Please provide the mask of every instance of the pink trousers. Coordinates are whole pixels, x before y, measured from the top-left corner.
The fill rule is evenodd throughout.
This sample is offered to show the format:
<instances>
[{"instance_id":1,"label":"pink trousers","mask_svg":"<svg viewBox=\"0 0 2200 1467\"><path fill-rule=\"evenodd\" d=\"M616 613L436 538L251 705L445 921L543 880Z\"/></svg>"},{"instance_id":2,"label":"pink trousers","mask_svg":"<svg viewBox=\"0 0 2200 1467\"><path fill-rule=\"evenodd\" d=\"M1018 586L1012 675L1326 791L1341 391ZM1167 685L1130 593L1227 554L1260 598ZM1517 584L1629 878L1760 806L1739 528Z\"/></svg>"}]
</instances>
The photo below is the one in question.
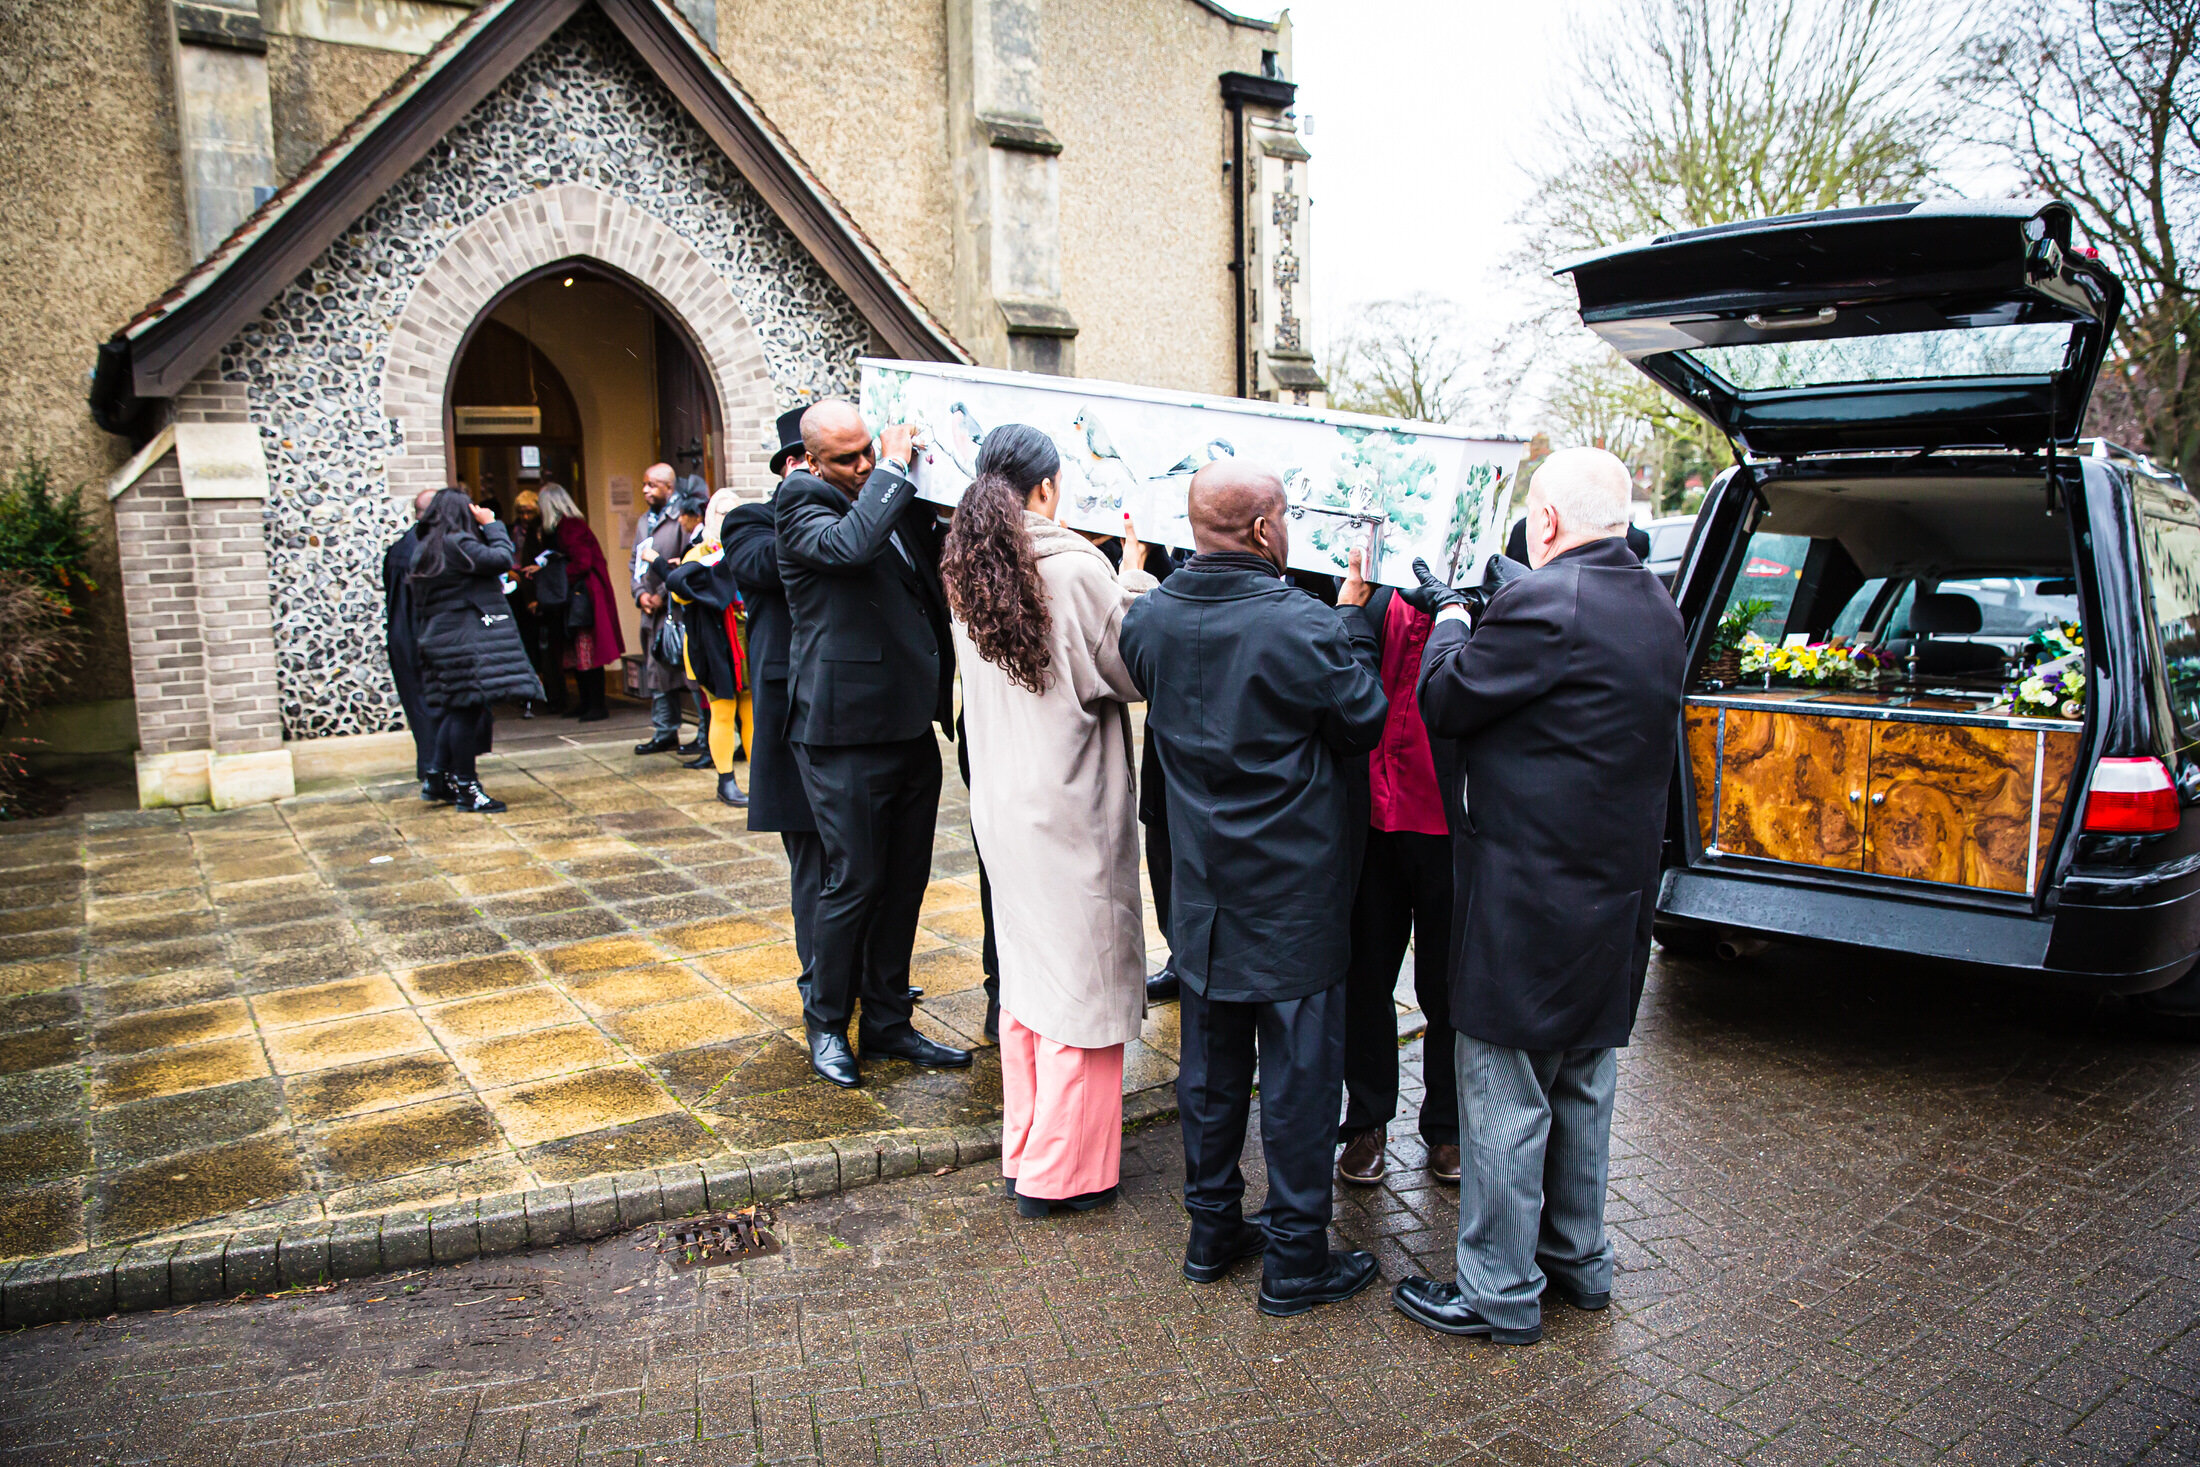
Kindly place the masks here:
<instances>
[{"instance_id":1,"label":"pink trousers","mask_svg":"<svg viewBox=\"0 0 2200 1467\"><path fill-rule=\"evenodd\" d=\"M1071 1198L1117 1186L1120 1175L1124 1046L1087 1049L1060 1044L1035 1033L1004 1010L1000 1017L1000 1045L1003 1076L1003 1115L1002 1174L1016 1180L1018 1195L1050 1200Z\"/></svg>"}]
</instances>

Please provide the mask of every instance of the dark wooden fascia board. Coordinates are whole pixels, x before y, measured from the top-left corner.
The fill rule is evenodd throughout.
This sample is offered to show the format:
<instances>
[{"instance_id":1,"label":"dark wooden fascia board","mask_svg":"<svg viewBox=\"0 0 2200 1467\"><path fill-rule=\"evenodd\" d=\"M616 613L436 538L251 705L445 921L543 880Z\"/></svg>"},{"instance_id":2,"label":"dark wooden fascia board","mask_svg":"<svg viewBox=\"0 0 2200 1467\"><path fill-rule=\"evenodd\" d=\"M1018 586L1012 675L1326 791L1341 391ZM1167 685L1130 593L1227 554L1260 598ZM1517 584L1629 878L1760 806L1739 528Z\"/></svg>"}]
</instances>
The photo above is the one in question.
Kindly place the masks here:
<instances>
[{"instance_id":1,"label":"dark wooden fascia board","mask_svg":"<svg viewBox=\"0 0 2200 1467\"><path fill-rule=\"evenodd\" d=\"M968 358L894 290L839 216L766 131L766 127L719 83L706 62L651 0L597 0L603 11L730 159L787 228L851 300L898 357L960 363Z\"/></svg>"},{"instance_id":2,"label":"dark wooden fascia board","mask_svg":"<svg viewBox=\"0 0 2200 1467\"><path fill-rule=\"evenodd\" d=\"M132 342L133 381L140 397L169 397L182 388L211 357L472 109L579 10L585 0L539 0L518 4L492 21L319 179L193 299L182 303Z\"/></svg>"}]
</instances>

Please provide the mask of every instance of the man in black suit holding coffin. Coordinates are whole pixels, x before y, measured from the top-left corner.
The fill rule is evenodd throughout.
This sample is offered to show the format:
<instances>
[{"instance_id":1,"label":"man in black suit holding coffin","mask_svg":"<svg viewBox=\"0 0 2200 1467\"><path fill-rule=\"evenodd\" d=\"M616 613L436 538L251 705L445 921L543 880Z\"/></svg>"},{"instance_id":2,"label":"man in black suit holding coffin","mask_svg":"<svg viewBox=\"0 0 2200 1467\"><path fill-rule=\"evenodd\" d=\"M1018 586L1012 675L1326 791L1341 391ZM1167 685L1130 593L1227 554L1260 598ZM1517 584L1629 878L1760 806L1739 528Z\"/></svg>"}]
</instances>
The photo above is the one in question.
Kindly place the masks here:
<instances>
[{"instance_id":1,"label":"man in black suit holding coffin","mask_svg":"<svg viewBox=\"0 0 2200 1467\"><path fill-rule=\"evenodd\" d=\"M888 426L877 442L852 404L826 400L803 414L802 435L809 466L789 473L774 498L779 572L792 619L787 733L823 846L826 867L816 912L810 980L803 1007L812 1067L823 1079L848 1088L860 1082L846 1030L859 998L863 1056L897 1057L931 1067L968 1066L970 1053L928 1040L910 1023L909 966L924 891L929 879L942 767L932 725L951 728L953 658L946 604L937 569L940 535L934 510L916 499L910 471L918 432L907 424Z\"/></svg>"},{"instance_id":2,"label":"man in black suit holding coffin","mask_svg":"<svg viewBox=\"0 0 2200 1467\"><path fill-rule=\"evenodd\" d=\"M1546 1296L1589 1311L1608 1304L1614 1256L1604 1225L1616 1054L1629 1038L1646 971L1668 789L1673 776L1685 659L1682 623L1671 597L1626 544L1630 477L1620 460L1598 448L1554 453L1531 480L1524 536L1530 572L1498 589L1472 623L1459 596L1416 563L1422 585L1406 594L1437 617L1424 651L1418 701L1429 734L1457 742L1460 767L1442 797L1465 817L1454 838L1455 909L1451 1012L1462 1121L1461 1189L1455 1282L1409 1277L1393 1293L1397 1308L1432 1329L1520 1345L1540 1340Z\"/></svg>"}]
</instances>

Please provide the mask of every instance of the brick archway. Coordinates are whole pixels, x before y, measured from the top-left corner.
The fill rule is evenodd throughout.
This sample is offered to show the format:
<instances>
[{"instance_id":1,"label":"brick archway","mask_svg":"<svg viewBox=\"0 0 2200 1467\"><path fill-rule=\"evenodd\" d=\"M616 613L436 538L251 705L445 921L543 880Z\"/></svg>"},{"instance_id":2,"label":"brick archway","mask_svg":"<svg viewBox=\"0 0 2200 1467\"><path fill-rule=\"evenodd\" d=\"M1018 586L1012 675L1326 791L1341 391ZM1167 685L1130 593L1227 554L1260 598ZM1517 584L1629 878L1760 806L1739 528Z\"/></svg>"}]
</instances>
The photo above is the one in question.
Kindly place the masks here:
<instances>
[{"instance_id":1,"label":"brick archway","mask_svg":"<svg viewBox=\"0 0 2200 1467\"><path fill-rule=\"evenodd\" d=\"M576 256L601 261L646 287L692 336L716 390L725 432L725 484L746 499L762 498L774 484L767 468L776 402L760 339L728 285L687 241L652 215L621 198L585 185L567 183L500 205L461 229L421 277L391 332L383 371L382 402L402 449L388 459L388 489L400 499L451 481L443 407L449 378L473 322L510 284L545 266Z\"/></svg>"}]
</instances>

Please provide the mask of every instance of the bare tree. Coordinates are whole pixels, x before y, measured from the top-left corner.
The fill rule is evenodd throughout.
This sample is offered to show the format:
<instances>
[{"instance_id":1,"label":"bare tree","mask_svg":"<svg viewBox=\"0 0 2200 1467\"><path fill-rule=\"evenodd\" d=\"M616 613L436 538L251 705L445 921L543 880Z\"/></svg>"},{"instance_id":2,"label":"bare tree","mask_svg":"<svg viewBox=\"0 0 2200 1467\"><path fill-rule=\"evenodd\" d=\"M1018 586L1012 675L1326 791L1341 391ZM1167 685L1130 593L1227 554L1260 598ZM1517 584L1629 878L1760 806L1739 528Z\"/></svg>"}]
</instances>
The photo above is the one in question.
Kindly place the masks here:
<instances>
[{"instance_id":1,"label":"bare tree","mask_svg":"<svg viewBox=\"0 0 2200 1467\"><path fill-rule=\"evenodd\" d=\"M2137 433L2146 452L2183 472L2200 466L2200 306L2190 274L2200 196L2200 0L2067 0L2051 7L2012 7L1995 28L1970 42L1948 84L1950 92L1972 100L1987 121L1980 138L2004 151L2033 191L2066 199L2078 209L2083 234L2112 260L2129 293L2114 345L2119 356L2105 367L2091 426L2097 431Z\"/></svg>"},{"instance_id":2,"label":"bare tree","mask_svg":"<svg viewBox=\"0 0 2200 1467\"><path fill-rule=\"evenodd\" d=\"M1457 309L1450 301L1424 292L1409 297L1362 304L1333 336L1325 365L1331 405L1343 410L1429 422L1451 422L1465 411L1476 384Z\"/></svg>"},{"instance_id":3,"label":"bare tree","mask_svg":"<svg viewBox=\"0 0 2200 1467\"><path fill-rule=\"evenodd\" d=\"M1752 218L1915 197L1935 181L1946 142L1944 99L1919 81L1917 61L1939 37L1914 0L1646 0L1599 16L1598 29L1576 35L1578 87L1554 115L1553 158L1538 172L1536 196L1528 212L1530 250L1544 266L1560 255L1654 234Z\"/></svg>"},{"instance_id":4,"label":"bare tree","mask_svg":"<svg viewBox=\"0 0 2200 1467\"><path fill-rule=\"evenodd\" d=\"M1705 481L1733 461L1727 443L1716 429L1611 351L1600 347L1594 354L1570 361L1556 373L1545 399L1539 424L1556 446L1592 446L1605 448L1626 463L1638 483L1647 485L1653 513L1667 514L1693 508L1686 483L1692 473Z\"/></svg>"}]
</instances>

